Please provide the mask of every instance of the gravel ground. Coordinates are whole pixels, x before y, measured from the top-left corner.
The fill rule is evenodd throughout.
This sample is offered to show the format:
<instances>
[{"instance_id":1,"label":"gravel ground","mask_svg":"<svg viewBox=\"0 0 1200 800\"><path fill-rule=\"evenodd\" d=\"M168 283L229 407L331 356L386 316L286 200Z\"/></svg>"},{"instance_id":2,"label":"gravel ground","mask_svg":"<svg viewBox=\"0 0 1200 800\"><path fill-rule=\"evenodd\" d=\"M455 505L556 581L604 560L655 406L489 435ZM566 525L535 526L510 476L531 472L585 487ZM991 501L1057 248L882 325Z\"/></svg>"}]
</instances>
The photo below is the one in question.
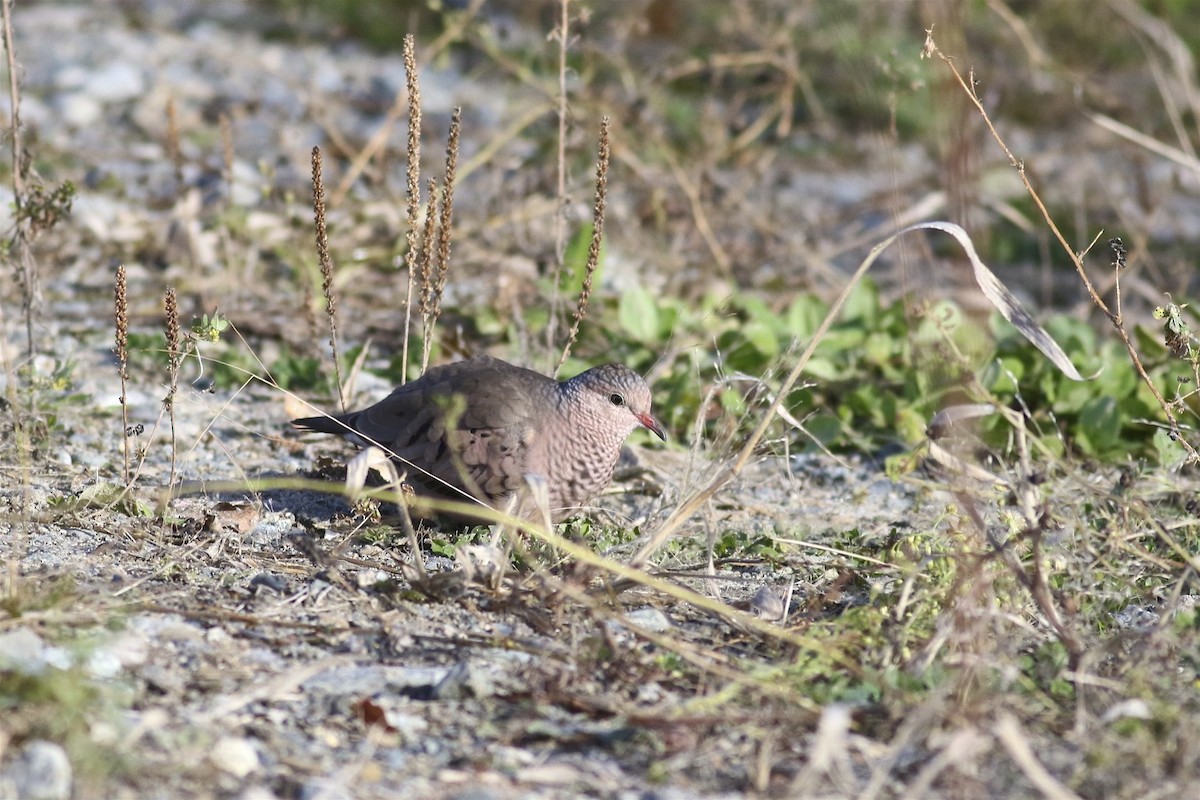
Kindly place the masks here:
<instances>
[{"instance_id":1,"label":"gravel ground","mask_svg":"<svg viewBox=\"0 0 1200 800\"><path fill-rule=\"evenodd\" d=\"M196 388L197 362L188 360L176 406L174 466L162 401L168 387L151 354L134 357L128 400L139 489L122 497L119 385L111 349L113 267L128 265L133 331L156 333L163 287L179 285L185 317L221 308L264 362L285 345L319 351L298 287L283 285L314 259L301 243L292 264L275 263L269 245L310 240L309 153L316 143L343 157L371 140L405 82L402 60L349 45L308 45L268 38L254 7L236 1L18 5L14 25L23 81L22 117L46 181L74 180L79 190L71 218L38 243L44 294L32 371L47 381L69 366L70 389L45 388L38 402L51 425L32 455L6 448L0 503L0 554L21 591L22 613L0 612L0 675L50 676L60 719L0 718L0 798L483 798L854 796L882 773L878 796L896 796L927 752L853 734L846 707L746 709L744 717L705 702L724 680L717 669L696 686L673 680L664 634L706 656L717 651L772 664L776 656L724 620L678 598L634 588L609 605L598 586L546 570L490 575L487 540L459 549L458 561L430 553L417 580L402 536L359 515L339 498L285 483L311 472L319 455L343 460L347 449L287 432L297 402L278 389L221 375L212 388ZM690 538L769 534L833 546L827 534L855 529L864 547L896 530L932 526L947 498L893 482L868 460L763 455L682 530ZM776 234L766 255L729 231L753 229L741 219L715 220L736 261L753 256L764 285L801 267L833 283L845 252L823 255L813 241L818 229L869 237L873 223L848 211L898 193L934 212L943 202L923 179L931 164L924 152L867 146L854 165L768 164L772 181L721 187L744 196L754 222ZM515 306L533 290L539 259L552 244L549 195L518 203L525 168L542 178L554 168L519 137L502 140L455 207L465 225L447 305L469 307L484 297ZM402 165L395 158L330 209L331 229L344 265L344 341L396 338L395 304L359 264L388 259L403 231ZM680 581L752 612L828 601L849 608L867 596L844 552L819 547L796 550L779 565L753 559L719 566L715 577ZM425 128L442 136L454 106L464 107L464 162L546 95L535 85L446 58L422 71ZM708 450L633 446L603 514L646 531L716 467ZM637 232L638 199L614 190L604 289L710 280L687 272L704 240L649 241ZM1030 786L1001 768L946 787L944 797L1024 797ZM1046 165L1065 195L1105 188L1114 178L1095 162ZM25 332L14 290L5 292L6 363L20 362ZM1195 228L1200 203L1185 195L1158 229L1162 236ZM161 518L151 513L174 469L188 490ZM178 171L168 151L168 100L173 103L183 156ZM388 386L365 372L356 388L363 401L382 397ZM235 156L227 166L220 133L222 114L230 118ZM17 720L41 738L9 741ZM624 542L598 548L621 559L636 545ZM393 154L404 149L403 124L387 140ZM577 219L591 214L586 199L571 206ZM1154 188L1172 184L1172 174L1152 174ZM766 737L759 726L795 735Z\"/></svg>"},{"instance_id":2,"label":"gravel ground","mask_svg":"<svg viewBox=\"0 0 1200 800\"><path fill-rule=\"evenodd\" d=\"M60 672L87 697L60 702L81 720L23 720L47 738L8 743L0 722L0 797L440 797L740 797L746 782L746 741L719 718L698 712L670 721L691 698L655 676L656 649L634 627L709 641L713 622L688 607L630 591L607 617L560 599L561 590L533 572L489 583L432 554L429 581L416 592L404 553L377 538L357 537L349 507L336 497L302 490L235 491L219 482L303 475L313 466L313 448L283 430L294 409L278 390L223 381L205 392L186 384L201 375L189 360L176 406L177 472L191 493L173 503L164 524L148 514L171 473L162 376L135 356L128 398L139 490L120 500L120 389L111 350L112 264L128 265L134 333L155 331L161 285L180 284L185 311L220 309L268 350L272 334L292 340L283 303L249 250L233 253L217 215L232 206L252 235L268 242L307 224L308 156L314 143L363 142L376 130L404 81L403 62L348 46L324 47L265 41L240 4L102 3L18 7L15 44L23 69L22 116L50 181L71 179L80 189L71 219L39 244L44 280L34 372L47 378L69 364L72 387L42 397L56 424L37 450L27 486L9 466L0 555L18 574L29 606L21 616L0 619L0 668L15 676ZM775 529L781 518L888 523L908 513L907 495L867 467L770 459L757 462L728 500L712 506L697 531ZM454 104L466 108L464 157L483 146L487 132L513 118L534 92L514 81L465 78L452 63L421 76L426 125L442 129ZM621 519L658 519L687 478L698 480L712 467L676 452L635 450L627 455L627 480L602 504ZM338 240L355 243L357 231L402 231L400 204L366 202L330 215ZM765 586L781 592L792 574L748 565L719 571L728 580L709 589L744 605ZM496 178L484 175L457 209L466 220L494 208ZM368 303L346 324L348 338L390 324L385 310ZM218 135L220 114L232 118L236 151L228 184ZM182 167L177 173L166 147L168 99L181 132ZM23 346L22 326L9 297L5 320L10 361ZM618 284L640 267L616 245L609 280ZM464 269L490 270L484 244L462 247ZM518 280L533 272L531 262L508 256L500 270ZM455 303L489 291L466 281L450 289ZM387 387L364 374L359 392L378 397ZM327 443L321 451L344 458L346 449ZM76 597L63 611L51 598ZM656 760L666 781L647 772ZM390 145L402 148L402 125Z\"/></svg>"}]
</instances>

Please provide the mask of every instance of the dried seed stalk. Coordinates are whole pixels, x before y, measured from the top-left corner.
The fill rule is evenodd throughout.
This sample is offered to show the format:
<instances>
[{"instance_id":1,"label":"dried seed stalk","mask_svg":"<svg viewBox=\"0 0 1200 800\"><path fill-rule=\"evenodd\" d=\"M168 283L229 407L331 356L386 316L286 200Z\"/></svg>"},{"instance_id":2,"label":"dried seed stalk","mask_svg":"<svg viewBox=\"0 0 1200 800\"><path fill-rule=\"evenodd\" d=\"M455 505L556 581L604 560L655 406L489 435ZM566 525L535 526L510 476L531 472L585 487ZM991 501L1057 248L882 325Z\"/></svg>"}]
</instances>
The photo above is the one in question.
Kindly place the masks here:
<instances>
[{"instance_id":1,"label":"dried seed stalk","mask_svg":"<svg viewBox=\"0 0 1200 800\"><path fill-rule=\"evenodd\" d=\"M178 380L182 361L181 336L176 289L168 287L164 295L165 333L167 348L169 388L164 403L168 412L170 424L170 439L171 461L170 476L168 486L168 495L173 491L176 480L177 446L176 416L174 402L177 392Z\"/></svg>"},{"instance_id":2,"label":"dried seed stalk","mask_svg":"<svg viewBox=\"0 0 1200 800\"><path fill-rule=\"evenodd\" d=\"M447 143L446 170L439 216L437 261L433 292L433 316L435 325L441 310L441 303L448 273L451 248L453 203L461 123L461 107L456 107L452 115Z\"/></svg>"},{"instance_id":3,"label":"dried seed stalk","mask_svg":"<svg viewBox=\"0 0 1200 800\"><path fill-rule=\"evenodd\" d=\"M606 200L607 178L610 156L610 119L606 115L601 121L596 172L596 186L592 233L583 280L568 339L554 371L556 376L568 356L577 338L580 326L587 313L594 275L598 265L603 232Z\"/></svg>"},{"instance_id":4,"label":"dried seed stalk","mask_svg":"<svg viewBox=\"0 0 1200 800\"><path fill-rule=\"evenodd\" d=\"M437 209L437 186L436 179L431 177L428 183L428 194L426 212L417 264L417 269L420 280L420 304L422 320L422 374L428 366L428 358L431 347L433 331L433 297L434 287L433 264L433 252L436 235Z\"/></svg>"},{"instance_id":5,"label":"dried seed stalk","mask_svg":"<svg viewBox=\"0 0 1200 800\"><path fill-rule=\"evenodd\" d=\"M115 326L115 351L117 358L121 392L119 400L122 414L123 469L123 482L128 485L130 477L129 424L127 401L128 364L128 312L126 267L122 264L117 267L114 290Z\"/></svg>"},{"instance_id":6,"label":"dried seed stalk","mask_svg":"<svg viewBox=\"0 0 1200 800\"><path fill-rule=\"evenodd\" d=\"M414 38L410 33L404 37L403 54L408 94L409 111L407 147L407 222L406 243L407 283L404 308L401 378L401 384L407 382L408 347L412 316L411 311L415 265L414 261L418 256L418 233L417 224L420 206L419 185L421 109L417 69L415 61Z\"/></svg>"},{"instance_id":7,"label":"dried seed stalk","mask_svg":"<svg viewBox=\"0 0 1200 800\"><path fill-rule=\"evenodd\" d=\"M333 282L333 267L328 245L321 152L319 147L313 147L311 161L312 167L313 201L317 251L322 277L322 288L326 303L326 312L330 333L330 345L334 364L337 393L343 412L346 410L339 354L336 312L336 298Z\"/></svg>"}]
</instances>

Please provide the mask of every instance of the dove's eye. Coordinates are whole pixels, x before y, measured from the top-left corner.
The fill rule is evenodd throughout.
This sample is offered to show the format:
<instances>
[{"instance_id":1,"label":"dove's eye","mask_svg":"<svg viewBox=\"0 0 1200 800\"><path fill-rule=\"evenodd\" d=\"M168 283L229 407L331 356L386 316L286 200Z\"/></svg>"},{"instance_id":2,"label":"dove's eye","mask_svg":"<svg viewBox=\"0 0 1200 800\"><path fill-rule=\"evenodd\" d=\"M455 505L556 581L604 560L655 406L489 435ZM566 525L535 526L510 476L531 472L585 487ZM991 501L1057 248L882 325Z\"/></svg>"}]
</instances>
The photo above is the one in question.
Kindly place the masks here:
<instances>
[{"instance_id":1,"label":"dove's eye","mask_svg":"<svg viewBox=\"0 0 1200 800\"><path fill-rule=\"evenodd\" d=\"M622 395L618 393L614 393L609 396L610 402L615 406L623 406L625 403L624 399Z\"/></svg>"}]
</instances>

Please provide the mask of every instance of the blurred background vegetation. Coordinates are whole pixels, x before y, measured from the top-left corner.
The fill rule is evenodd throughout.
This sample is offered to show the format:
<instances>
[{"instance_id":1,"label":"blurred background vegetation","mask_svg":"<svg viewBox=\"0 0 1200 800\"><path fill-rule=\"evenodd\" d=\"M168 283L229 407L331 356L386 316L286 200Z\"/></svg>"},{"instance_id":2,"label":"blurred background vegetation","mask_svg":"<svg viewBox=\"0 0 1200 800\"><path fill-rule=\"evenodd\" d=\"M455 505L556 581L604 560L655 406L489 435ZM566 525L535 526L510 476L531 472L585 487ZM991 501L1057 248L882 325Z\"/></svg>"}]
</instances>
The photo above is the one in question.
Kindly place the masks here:
<instances>
[{"instance_id":1,"label":"blurred background vegetation","mask_svg":"<svg viewBox=\"0 0 1200 800\"><path fill-rule=\"evenodd\" d=\"M886 451L918 442L931 415L949 402L991 400L1026 410L1049 447L1107 459L1166 458L1155 401L1135 372L1002 151L944 62L920 58L927 31L966 76L1074 250L1086 251L1088 272L1111 303L1117 290L1107 240L1120 236L1130 255L1120 278L1121 307L1160 391L1191 416L1194 364L1166 349L1154 309L1174 299L1185 323L1190 320L1200 215L1200 163L1196 159L1200 98L1193 55L1200 32L1200 5L1182 0L1029 1L1013 0L631 0L569 3L566 158L568 235L565 249L556 242L560 3L555 0L405 0L384 1L263 0L240 12L270 37L322 47L398 52L403 35L414 31L427 76L464 104L464 168L456 198L455 246L445 325L434 358L488 346L538 367L552 362L544 337L555 296L559 315L570 314L589 234L597 121L608 114L615 125L606 241L592 313L569 369L612 358L652 373L671 429L681 438L699 421L707 441L736 441L777 387L791 348L811 336L827 305L871 246L905 223L942 218L964 226L988 266L1059 334L1080 371L1102 377L1073 388L1003 323L981 297L959 248L945 239L909 236L887 252L821 349L810 373L815 385L793 393L787 406L809 429L791 444ZM404 237L395 224L334 230L335 260L349 271L343 291L365 311L345 321L348 343L371 339L388 361L369 365L388 378L398 377L395 304L379 302L380 281L353 279L364 273L390 275ZM395 152L355 183L353 198L404 203L404 171ZM439 174L449 108L427 103L423 126L425 174ZM295 388L320 386L323 374L311 350L274 360L273 374ZM327 152L331 172L344 171L371 131L342 130L348 147ZM501 82L511 94L503 104L469 101ZM284 265L311 259L294 243L272 255ZM997 423L990 445L1004 442L1005 425Z\"/></svg>"}]
</instances>

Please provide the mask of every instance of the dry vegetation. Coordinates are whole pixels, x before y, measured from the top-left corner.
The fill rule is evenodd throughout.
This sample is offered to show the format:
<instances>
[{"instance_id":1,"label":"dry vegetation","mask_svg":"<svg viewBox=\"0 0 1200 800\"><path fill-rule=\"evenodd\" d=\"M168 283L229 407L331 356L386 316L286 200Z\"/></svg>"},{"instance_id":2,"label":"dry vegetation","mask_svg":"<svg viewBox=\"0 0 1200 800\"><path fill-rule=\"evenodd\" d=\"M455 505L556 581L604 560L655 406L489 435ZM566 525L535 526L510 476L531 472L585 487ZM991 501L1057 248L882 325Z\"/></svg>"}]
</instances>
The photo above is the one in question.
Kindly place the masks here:
<instances>
[{"instance_id":1,"label":"dry vegetation","mask_svg":"<svg viewBox=\"0 0 1200 800\"><path fill-rule=\"evenodd\" d=\"M180 103L164 104L160 150L176 187L172 213L185 217L196 141L210 142L224 191L192 222L219 244L212 264L161 243L81 242L70 215L73 187L40 179L15 111L20 95L8 2L2 3L13 96L11 182L16 211L5 254L3 500L0 620L0 651L0 793L17 790L36 742L55 742L71 761L76 796L453 796L477 785L497 797L765 795L787 797L1182 797L1200 791L1200 641L1195 428L1200 351L1190 331L1194 240L1153 229L1181 228L1200 184L1200 97L1181 13L1113 0L1079 19L1081 6L945 3L645 2L620 12L563 2L474 4L436 16L399 3L416 33L402 42L405 81L367 130L343 131L324 97L312 102L327 137L310 151L312 223L296 186L267 182L254 213L235 204L238 116L222 110L212 131L188 129ZM344 453L283 432L288 417L355 405L384 383L409 381L430 363L485 349L554 372L619 359L647 373L675 442L664 451L635 446L617 492L591 515L555 528L504 518L472 530L414 528L395 472L342 498ZM71 297L56 284L62 254L115 266L102 315L116 323L107 377L80 376L43 332ZM456 79L522 90L490 128L469 105L430 114L420 72L453 54L464 64ZM102 410L68 390L86 378L121 401ZM280 6L303 39L309 6ZM322 24L356 29L354 15L325 8ZM1179 170L1164 182L1149 162Z\"/></svg>"}]
</instances>

